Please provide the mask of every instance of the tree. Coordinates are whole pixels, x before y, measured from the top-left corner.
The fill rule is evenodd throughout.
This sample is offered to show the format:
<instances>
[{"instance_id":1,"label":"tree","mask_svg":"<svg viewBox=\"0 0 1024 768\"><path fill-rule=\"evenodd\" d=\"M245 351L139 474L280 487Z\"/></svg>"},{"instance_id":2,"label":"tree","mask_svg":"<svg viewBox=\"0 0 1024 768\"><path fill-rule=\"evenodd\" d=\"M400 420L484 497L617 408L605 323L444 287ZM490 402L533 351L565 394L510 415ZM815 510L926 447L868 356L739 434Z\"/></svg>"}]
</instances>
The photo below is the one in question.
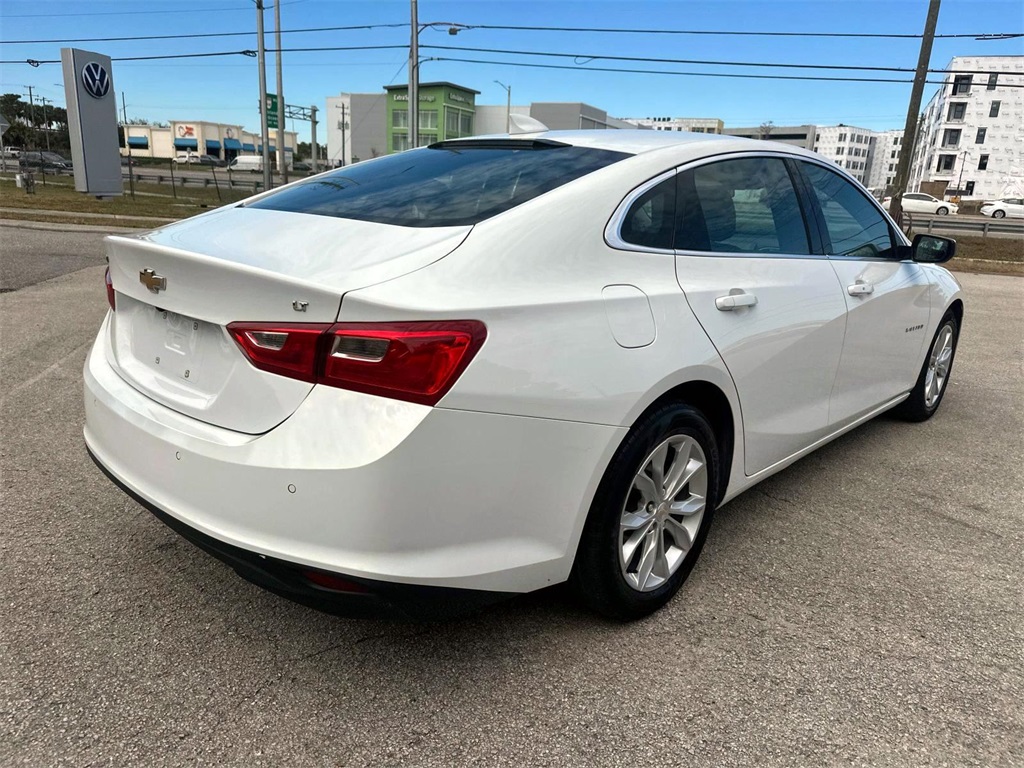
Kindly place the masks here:
<instances>
[{"instance_id":1,"label":"tree","mask_svg":"<svg viewBox=\"0 0 1024 768\"><path fill-rule=\"evenodd\" d=\"M759 138L762 140L768 140L775 126L772 121L763 122L759 127Z\"/></svg>"},{"instance_id":2,"label":"tree","mask_svg":"<svg viewBox=\"0 0 1024 768\"><path fill-rule=\"evenodd\" d=\"M68 132L68 117L65 109L48 104L36 103L34 109L17 94L5 93L0 96L0 112L12 126L3 134L3 145L30 148L45 148L47 144L47 134L49 134L49 146L56 152L67 152L70 148L70 140Z\"/></svg>"}]
</instances>

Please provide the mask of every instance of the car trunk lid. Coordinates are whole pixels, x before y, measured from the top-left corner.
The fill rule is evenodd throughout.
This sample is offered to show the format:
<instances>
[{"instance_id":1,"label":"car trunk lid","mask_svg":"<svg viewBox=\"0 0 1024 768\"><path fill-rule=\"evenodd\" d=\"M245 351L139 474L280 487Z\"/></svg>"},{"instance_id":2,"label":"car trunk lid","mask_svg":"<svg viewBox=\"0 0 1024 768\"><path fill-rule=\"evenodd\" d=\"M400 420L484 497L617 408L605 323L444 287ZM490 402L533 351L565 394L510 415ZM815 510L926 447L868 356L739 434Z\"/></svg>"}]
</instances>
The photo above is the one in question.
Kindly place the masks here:
<instances>
[{"instance_id":1,"label":"car trunk lid","mask_svg":"<svg viewBox=\"0 0 1024 768\"><path fill-rule=\"evenodd\" d=\"M127 382L161 404L208 423L255 435L270 430L289 416L309 393L311 384L255 369L247 360L225 329L229 322L334 323L345 292L382 282L423 267L447 255L464 240L471 227L409 228L375 223L243 207L220 210L138 236L112 236L106 240L116 306L110 325L109 362Z\"/></svg>"}]
</instances>

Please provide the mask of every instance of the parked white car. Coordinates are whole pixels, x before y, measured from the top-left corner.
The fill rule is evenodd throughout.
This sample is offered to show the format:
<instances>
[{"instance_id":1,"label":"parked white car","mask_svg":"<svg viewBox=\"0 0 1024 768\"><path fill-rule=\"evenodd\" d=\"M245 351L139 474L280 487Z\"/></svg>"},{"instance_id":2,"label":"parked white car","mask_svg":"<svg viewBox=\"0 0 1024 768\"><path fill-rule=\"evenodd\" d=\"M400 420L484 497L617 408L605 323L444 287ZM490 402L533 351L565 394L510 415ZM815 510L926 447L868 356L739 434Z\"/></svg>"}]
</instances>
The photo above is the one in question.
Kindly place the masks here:
<instances>
[{"instance_id":1,"label":"parked white car","mask_svg":"<svg viewBox=\"0 0 1024 768\"><path fill-rule=\"evenodd\" d=\"M924 193L904 193L902 201L903 210L910 213L920 213L940 215L956 214L959 209L957 205L934 197ZM888 211L891 201L891 197L886 196L882 201L883 207Z\"/></svg>"},{"instance_id":2,"label":"parked white car","mask_svg":"<svg viewBox=\"0 0 1024 768\"><path fill-rule=\"evenodd\" d=\"M693 568L718 507L827 442L892 408L913 422L932 417L946 392L963 313L960 285L939 263L953 256L954 241L920 234L912 245L856 181L812 152L781 144L721 136L645 131L578 131L456 140L351 165L143 234L107 238L109 311L85 365L85 444L110 479L167 524L257 583L297 600L338 610L390 609L433 616L454 604L486 602L568 581L593 609L622 620L646 615L670 599Z\"/></svg>"},{"instance_id":3,"label":"parked white car","mask_svg":"<svg viewBox=\"0 0 1024 768\"><path fill-rule=\"evenodd\" d=\"M191 153L188 152L184 153L177 153L173 159L173 162L180 164L200 164L201 162L200 155L196 153Z\"/></svg>"},{"instance_id":4,"label":"parked white car","mask_svg":"<svg viewBox=\"0 0 1024 768\"><path fill-rule=\"evenodd\" d=\"M995 218L1024 218L1024 199L1020 198L1004 198L997 201L984 202L980 210L981 214Z\"/></svg>"}]
</instances>

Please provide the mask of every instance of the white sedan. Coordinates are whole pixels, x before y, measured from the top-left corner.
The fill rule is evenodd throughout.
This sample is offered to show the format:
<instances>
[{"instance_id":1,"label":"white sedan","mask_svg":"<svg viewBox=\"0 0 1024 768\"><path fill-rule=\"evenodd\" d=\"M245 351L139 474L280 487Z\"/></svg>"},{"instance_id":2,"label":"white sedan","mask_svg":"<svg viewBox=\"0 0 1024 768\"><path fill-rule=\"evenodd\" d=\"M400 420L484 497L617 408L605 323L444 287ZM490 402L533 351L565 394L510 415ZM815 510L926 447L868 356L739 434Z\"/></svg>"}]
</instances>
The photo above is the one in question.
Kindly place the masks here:
<instances>
[{"instance_id":1,"label":"white sedan","mask_svg":"<svg viewBox=\"0 0 1024 768\"><path fill-rule=\"evenodd\" d=\"M922 213L942 216L957 213L959 209L957 205L934 197L924 193L904 193L902 200L903 210L909 213ZM891 197L885 197L882 202L883 207L888 211L891 201Z\"/></svg>"},{"instance_id":2,"label":"white sedan","mask_svg":"<svg viewBox=\"0 0 1024 768\"><path fill-rule=\"evenodd\" d=\"M1024 218L1024 199L1020 198L1004 198L997 201L985 202L980 209L981 214L995 218Z\"/></svg>"},{"instance_id":3,"label":"white sedan","mask_svg":"<svg viewBox=\"0 0 1024 768\"><path fill-rule=\"evenodd\" d=\"M954 254L953 241L920 234L912 245L859 184L816 154L786 145L719 136L646 131L578 131L454 140L346 167L148 233L108 237L107 314L85 366L86 444L95 461L114 482L163 521L255 582L299 601L343 611L386 610L429 615L567 581L594 610L622 620L640 617L667 603L692 570L718 508L760 481L886 410L916 422L932 417L946 393L963 313L960 286L940 264Z\"/></svg>"}]
</instances>

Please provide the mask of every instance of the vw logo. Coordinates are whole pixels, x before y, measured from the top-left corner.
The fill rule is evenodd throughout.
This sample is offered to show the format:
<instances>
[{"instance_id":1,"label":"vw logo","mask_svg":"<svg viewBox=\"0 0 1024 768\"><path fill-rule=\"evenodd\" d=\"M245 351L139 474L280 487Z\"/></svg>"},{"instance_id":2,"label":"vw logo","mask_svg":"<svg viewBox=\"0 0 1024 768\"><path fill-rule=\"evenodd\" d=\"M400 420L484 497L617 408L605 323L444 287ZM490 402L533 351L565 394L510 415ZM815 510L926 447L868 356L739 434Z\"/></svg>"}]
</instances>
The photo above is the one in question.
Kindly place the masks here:
<instances>
[{"instance_id":1,"label":"vw logo","mask_svg":"<svg viewBox=\"0 0 1024 768\"><path fill-rule=\"evenodd\" d=\"M104 67L96 62L90 62L83 67L82 74L82 84L86 91L93 97L97 99L103 98L108 92L110 88L110 78L108 73Z\"/></svg>"}]
</instances>

